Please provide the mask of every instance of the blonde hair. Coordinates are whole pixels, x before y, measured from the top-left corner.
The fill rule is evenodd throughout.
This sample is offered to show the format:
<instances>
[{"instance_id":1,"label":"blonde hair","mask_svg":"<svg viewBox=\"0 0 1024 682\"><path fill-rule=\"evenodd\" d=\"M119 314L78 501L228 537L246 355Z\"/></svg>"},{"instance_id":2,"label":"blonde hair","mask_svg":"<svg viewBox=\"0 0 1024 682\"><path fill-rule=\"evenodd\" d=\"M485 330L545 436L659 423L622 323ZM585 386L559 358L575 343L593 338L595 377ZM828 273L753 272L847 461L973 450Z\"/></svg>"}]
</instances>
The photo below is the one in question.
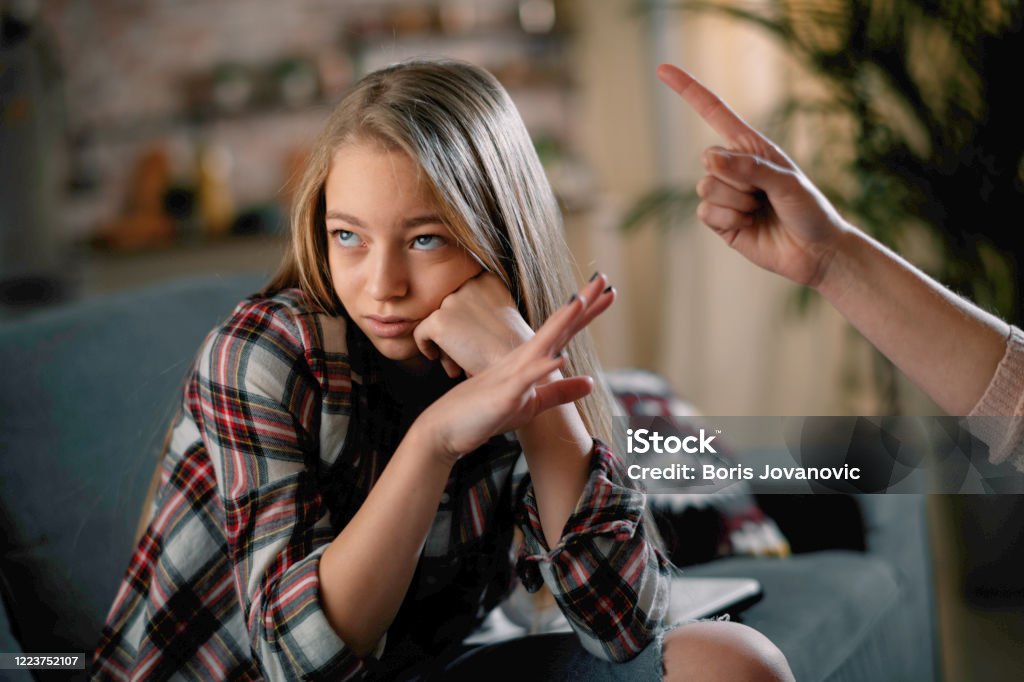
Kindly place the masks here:
<instances>
[{"instance_id":1,"label":"blonde hair","mask_svg":"<svg viewBox=\"0 0 1024 682\"><path fill-rule=\"evenodd\" d=\"M270 294L287 287L299 287L323 313L336 314L344 311L331 285L325 229L325 185L334 153L347 143L371 141L406 153L419 164L435 194L450 230L459 242L508 287L524 319L535 329L566 301L577 286L558 205L523 122L506 91L489 72L467 63L451 60L419 60L400 63L364 76L350 91L332 113L314 147L296 191L291 216L291 245L280 267L262 293ZM611 442L611 400L600 374L591 341L585 329L568 345L567 375L592 375L596 390L579 404L582 417L591 434Z\"/></svg>"}]
</instances>

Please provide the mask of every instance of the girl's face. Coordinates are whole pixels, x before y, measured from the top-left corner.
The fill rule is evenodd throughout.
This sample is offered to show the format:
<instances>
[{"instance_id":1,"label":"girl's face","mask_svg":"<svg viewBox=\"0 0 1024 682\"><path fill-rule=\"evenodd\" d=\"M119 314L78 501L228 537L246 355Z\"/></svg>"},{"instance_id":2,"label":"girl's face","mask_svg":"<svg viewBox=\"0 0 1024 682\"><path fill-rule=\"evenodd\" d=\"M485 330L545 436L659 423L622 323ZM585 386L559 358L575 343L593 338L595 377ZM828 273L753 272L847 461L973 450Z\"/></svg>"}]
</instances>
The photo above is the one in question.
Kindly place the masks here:
<instances>
[{"instance_id":1,"label":"girl's face","mask_svg":"<svg viewBox=\"0 0 1024 682\"><path fill-rule=\"evenodd\" d=\"M482 270L477 260L455 240L441 216L440 209L418 164L403 151L388 151L378 144L357 142L344 145L334 153L325 188L329 267L334 290L351 318L384 357L412 367L424 360L412 337L417 324L439 308L442 300Z\"/></svg>"}]
</instances>

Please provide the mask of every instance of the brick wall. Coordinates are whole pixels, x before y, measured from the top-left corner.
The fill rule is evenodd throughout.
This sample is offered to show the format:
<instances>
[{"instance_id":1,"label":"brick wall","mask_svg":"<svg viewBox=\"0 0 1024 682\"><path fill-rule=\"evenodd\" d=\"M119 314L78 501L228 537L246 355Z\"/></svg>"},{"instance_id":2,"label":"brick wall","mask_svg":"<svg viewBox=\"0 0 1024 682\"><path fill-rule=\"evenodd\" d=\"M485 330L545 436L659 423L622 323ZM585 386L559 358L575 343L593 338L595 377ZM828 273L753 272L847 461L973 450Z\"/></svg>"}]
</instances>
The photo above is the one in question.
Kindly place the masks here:
<instances>
[{"instance_id":1,"label":"brick wall","mask_svg":"<svg viewBox=\"0 0 1024 682\"><path fill-rule=\"evenodd\" d=\"M197 145L201 142L227 151L231 159L231 184L237 208L276 197L283 183L287 154L311 141L322 125L329 106L325 103L296 108L265 106L228 116L212 116L197 125L189 119L189 100L197 82L211 79L218 64L233 63L262 76L282 59L297 56L315 59L324 55L343 62L346 55L341 35L354 14L379 11L381 4L358 0L144 0L45 0L41 4L42 24L48 29L64 69L68 137L80 136L79 159L69 158L70 167L85 167L96 179L95 187L68 193L63 230L70 237L85 236L119 213L138 157L156 144L168 150L174 180L185 184L194 181Z\"/></svg>"}]
</instances>

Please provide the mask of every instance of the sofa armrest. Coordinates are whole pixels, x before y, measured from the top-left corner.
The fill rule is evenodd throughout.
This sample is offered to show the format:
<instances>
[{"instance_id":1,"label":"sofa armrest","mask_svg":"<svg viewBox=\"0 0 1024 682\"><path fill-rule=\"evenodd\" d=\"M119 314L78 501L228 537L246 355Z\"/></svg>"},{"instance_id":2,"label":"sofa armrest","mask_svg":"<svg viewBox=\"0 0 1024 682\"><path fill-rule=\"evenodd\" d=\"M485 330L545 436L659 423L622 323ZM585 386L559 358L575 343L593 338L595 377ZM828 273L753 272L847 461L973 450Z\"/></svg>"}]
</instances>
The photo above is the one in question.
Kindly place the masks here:
<instances>
[{"instance_id":1,"label":"sofa armrest","mask_svg":"<svg viewBox=\"0 0 1024 682\"><path fill-rule=\"evenodd\" d=\"M936 643L938 639L930 545L928 531L927 496L914 494L858 495L864 516L867 550L870 554L882 558L891 566L903 592L903 608L901 613L910 632L928 632L932 636L919 642L919 655L930 657L935 670L938 670Z\"/></svg>"},{"instance_id":2,"label":"sofa armrest","mask_svg":"<svg viewBox=\"0 0 1024 682\"><path fill-rule=\"evenodd\" d=\"M0 569L4 574L8 613L24 652L92 652L134 547L133 538L147 486L157 464L163 438L182 400L182 387L204 336L244 297L261 286L264 277L256 276L190 278L43 311L0 329L0 374L4 381L0 396L0 519Z\"/></svg>"},{"instance_id":3,"label":"sofa armrest","mask_svg":"<svg viewBox=\"0 0 1024 682\"><path fill-rule=\"evenodd\" d=\"M862 495L858 497L864 519L866 548L868 552L885 558L905 577L915 577L927 574L930 582L930 553L927 531L926 495L881 494L877 495Z\"/></svg>"}]
</instances>

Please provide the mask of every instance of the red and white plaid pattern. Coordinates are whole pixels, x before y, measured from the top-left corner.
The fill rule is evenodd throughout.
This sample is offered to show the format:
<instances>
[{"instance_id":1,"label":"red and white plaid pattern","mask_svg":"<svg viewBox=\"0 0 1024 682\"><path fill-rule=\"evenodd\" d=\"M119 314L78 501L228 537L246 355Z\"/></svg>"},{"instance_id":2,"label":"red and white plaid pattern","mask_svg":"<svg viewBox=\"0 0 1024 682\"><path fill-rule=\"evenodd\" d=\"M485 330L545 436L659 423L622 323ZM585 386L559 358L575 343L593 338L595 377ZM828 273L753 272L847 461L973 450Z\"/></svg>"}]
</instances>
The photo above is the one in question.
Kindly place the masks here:
<instances>
[{"instance_id":1,"label":"red and white plaid pattern","mask_svg":"<svg viewBox=\"0 0 1024 682\"><path fill-rule=\"evenodd\" d=\"M515 440L500 436L459 461L453 470L402 608L374 656L356 657L329 625L319 605L318 561L323 551L361 505L414 416L383 389L372 347L345 318L312 313L300 291L291 289L273 296L248 298L205 340L189 380L162 469L162 484L150 512L150 524L135 551L111 609L91 665L93 678L126 680L201 679L348 679L381 675L440 652L461 641L514 586L510 552L514 520L522 528L526 542L515 569L531 590L546 582L589 652L615 661L633 657L654 638L667 602L668 568L664 557L647 542L641 515L645 495L629 487L620 462L605 445L595 441L589 481L557 548L545 548L529 474L515 473L522 457Z\"/></svg>"}]
</instances>

